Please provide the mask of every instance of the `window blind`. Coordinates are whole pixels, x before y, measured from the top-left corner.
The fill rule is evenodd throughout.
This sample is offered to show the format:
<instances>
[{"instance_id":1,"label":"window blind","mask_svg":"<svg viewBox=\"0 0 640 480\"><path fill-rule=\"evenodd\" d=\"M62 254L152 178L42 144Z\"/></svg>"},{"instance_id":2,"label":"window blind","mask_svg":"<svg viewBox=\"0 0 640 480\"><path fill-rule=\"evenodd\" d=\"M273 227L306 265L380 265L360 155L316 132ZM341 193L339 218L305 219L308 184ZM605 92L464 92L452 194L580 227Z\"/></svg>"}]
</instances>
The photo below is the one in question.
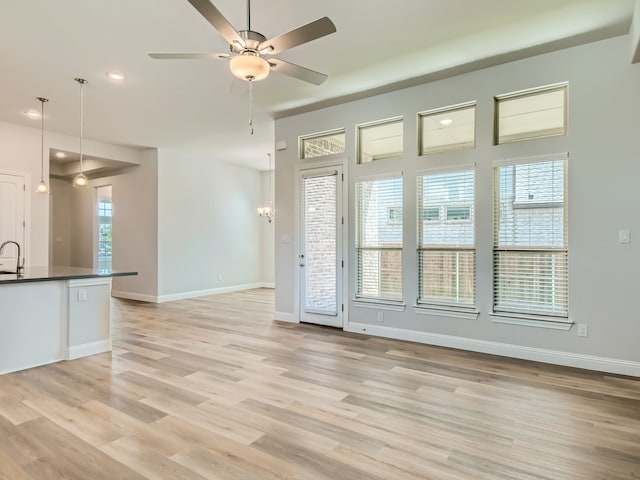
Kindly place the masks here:
<instances>
[{"instance_id":1,"label":"window blind","mask_svg":"<svg viewBox=\"0 0 640 480\"><path fill-rule=\"evenodd\" d=\"M439 304L460 307L471 307L475 305L475 201L475 171L471 170L441 172L419 176L417 192L418 198L418 218L419 304Z\"/></svg>"},{"instance_id":2,"label":"window blind","mask_svg":"<svg viewBox=\"0 0 640 480\"><path fill-rule=\"evenodd\" d=\"M567 160L565 155L555 160L535 161L502 165L495 168L494 297L494 311L563 317L568 317L568 252L567 229Z\"/></svg>"},{"instance_id":3,"label":"window blind","mask_svg":"<svg viewBox=\"0 0 640 480\"><path fill-rule=\"evenodd\" d=\"M403 212L402 206L403 182L401 177L361 181L356 182L356 238L357 262L356 297L392 301L403 301L402 282Z\"/></svg>"}]
</instances>

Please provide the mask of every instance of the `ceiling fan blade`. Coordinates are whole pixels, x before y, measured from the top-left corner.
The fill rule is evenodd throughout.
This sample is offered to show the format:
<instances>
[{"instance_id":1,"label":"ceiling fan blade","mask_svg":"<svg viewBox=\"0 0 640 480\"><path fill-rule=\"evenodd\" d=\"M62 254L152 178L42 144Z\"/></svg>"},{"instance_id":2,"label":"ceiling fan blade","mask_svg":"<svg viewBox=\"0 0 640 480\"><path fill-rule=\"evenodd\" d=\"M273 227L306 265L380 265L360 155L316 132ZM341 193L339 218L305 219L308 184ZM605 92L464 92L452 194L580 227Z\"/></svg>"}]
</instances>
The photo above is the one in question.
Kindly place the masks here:
<instances>
[{"instance_id":1,"label":"ceiling fan blade","mask_svg":"<svg viewBox=\"0 0 640 480\"><path fill-rule=\"evenodd\" d=\"M332 21L327 16L298 28L265 41L259 45L258 50L268 54L276 54L297 46L330 34L336 32L336 28Z\"/></svg>"},{"instance_id":2,"label":"ceiling fan blade","mask_svg":"<svg viewBox=\"0 0 640 480\"><path fill-rule=\"evenodd\" d=\"M218 31L229 44L233 44L236 43L243 47L246 46L245 42L239 34L223 15L209 0L188 0L191 5Z\"/></svg>"},{"instance_id":3,"label":"ceiling fan blade","mask_svg":"<svg viewBox=\"0 0 640 480\"><path fill-rule=\"evenodd\" d=\"M168 59L172 60L195 59L209 59L226 58L230 56L226 54L204 53L148 53L149 56L154 59Z\"/></svg>"},{"instance_id":4,"label":"ceiling fan blade","mask_svg":"<svg viewBox=\"0 0 640 480\"><path fill-rule=\"evenodd\" d=\"M268 61L273 71L281 73L315 85L321 85L328 77L328 76L319 72L294 64L278 59L269 59Z\"/></svg>"}]
</instances>

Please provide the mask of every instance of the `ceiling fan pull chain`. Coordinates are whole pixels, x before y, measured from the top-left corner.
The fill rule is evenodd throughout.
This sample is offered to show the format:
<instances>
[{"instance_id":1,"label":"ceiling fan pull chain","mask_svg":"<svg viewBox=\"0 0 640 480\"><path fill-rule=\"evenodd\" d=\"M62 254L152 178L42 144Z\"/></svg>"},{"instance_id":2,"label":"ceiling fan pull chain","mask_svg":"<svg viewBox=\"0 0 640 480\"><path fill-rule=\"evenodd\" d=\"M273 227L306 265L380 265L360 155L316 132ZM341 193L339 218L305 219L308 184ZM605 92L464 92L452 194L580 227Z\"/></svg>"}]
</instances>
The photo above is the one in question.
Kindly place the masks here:
<instances>
[{"instance_id":1,"label":"ceiling fan pull chain","mask_svg":"<svg viewBox=\"0 0 640 480\"><path fill-rule=\"evenodd\" d=\"M249 131L250 135L253 135L254 131L253 126L253 118L252 120L253 114L253 81L249 79Z\"/></svg>"}]
</instances>

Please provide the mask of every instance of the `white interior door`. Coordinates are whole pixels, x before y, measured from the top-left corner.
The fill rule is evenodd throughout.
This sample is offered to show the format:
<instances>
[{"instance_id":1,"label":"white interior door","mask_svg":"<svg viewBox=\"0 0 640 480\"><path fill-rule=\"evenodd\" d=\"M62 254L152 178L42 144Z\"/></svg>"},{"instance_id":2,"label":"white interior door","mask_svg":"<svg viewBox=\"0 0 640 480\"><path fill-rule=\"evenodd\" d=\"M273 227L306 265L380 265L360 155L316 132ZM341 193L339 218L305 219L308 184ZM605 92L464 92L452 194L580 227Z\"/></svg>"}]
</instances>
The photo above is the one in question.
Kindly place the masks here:
<instances>
[{"instance_id":1,"label":"white interior door","mask_svg":"<svg viewBox=\"0 0 640 480\"><path fill-rule=\"evenodd\" d=\"M0 174L0 244L8 240L13 240L20 244L22 251L22 257L25 258L25 179L23 176L11 174ZM5 247L0 258L0 270L15 271L18 251L16 245L10 244Z\"/></svg>"},{"instance_id":2,"label":"white interior door","mask_svg":"<svg viewBox=\"0 0 640 480\"><path fill-rule=\"evenodd\" d=\"M343 276L342 235L342 166L319 168L300 171L300 248L298 260L300 272L300 321L338 327L343 327L343 312L342 289Z\"/></svg>"}]
</instances>

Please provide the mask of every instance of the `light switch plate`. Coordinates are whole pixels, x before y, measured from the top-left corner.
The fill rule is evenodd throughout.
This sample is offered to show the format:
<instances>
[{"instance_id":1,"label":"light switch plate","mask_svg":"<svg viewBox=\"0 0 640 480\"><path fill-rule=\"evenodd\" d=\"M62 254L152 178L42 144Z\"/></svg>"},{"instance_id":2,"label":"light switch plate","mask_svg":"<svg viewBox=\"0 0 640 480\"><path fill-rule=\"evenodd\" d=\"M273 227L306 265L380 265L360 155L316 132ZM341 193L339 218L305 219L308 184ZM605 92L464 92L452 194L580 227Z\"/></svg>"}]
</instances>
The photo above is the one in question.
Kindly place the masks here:
<instances>
[{"instance_id":1,"label":"light switch plate","mask_svg":"<svg viewBox=\"0 0 640 480\"><path fill-rule=\"evenodd\" d=\"M626 244L626 243L630 243L630 234L629 230L623 229L619 231L619 243Z\"/></svg>"}]
</instances>

